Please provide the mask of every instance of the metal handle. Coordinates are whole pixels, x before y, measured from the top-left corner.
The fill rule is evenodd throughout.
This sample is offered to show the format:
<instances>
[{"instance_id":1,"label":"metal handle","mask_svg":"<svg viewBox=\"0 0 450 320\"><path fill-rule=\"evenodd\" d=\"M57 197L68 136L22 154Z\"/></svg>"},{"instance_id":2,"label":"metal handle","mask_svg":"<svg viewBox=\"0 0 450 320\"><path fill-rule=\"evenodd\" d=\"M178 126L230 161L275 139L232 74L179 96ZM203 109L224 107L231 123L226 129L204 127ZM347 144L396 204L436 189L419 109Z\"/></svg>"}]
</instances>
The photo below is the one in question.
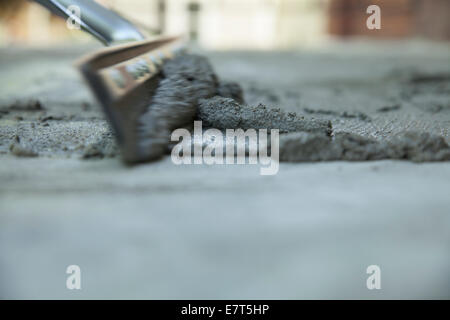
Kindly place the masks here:
<instances>
[{"instance_id":1,"label":"metal handle","mask_svg":"<svg viewBox=\"0 0 450 320\"><path fill-rule=\"evenodd\" d=\"M145 39L144 35L130 22L115 12L110 10L91 0L33 0L48 9L53 13L65 18L72 17L75 21L79 23L81 28L95 37L106 45L143 40ZM74 16L70 9L71 6L76 6L80 8L81 17Z\"/></svg>"}]
</instances>

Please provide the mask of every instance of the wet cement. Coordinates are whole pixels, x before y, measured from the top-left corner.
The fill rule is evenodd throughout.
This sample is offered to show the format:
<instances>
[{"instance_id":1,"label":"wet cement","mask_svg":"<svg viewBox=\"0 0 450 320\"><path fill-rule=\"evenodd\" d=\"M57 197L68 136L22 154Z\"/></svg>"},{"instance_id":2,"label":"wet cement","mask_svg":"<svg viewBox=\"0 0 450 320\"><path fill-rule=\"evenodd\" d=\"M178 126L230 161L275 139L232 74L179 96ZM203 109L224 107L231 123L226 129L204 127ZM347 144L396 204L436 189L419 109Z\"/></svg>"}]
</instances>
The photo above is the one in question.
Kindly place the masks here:
<instances>
[{"instance_id":1,"label":"wet cement","mask_svg":"<svg viewBox=\"0 0 450 320\"><path fill-rule=\"evenodd\" d=\"M450 147L443 137L425 132L406 131L391 137L379 140L348 132L339 132L332 134L331 122L310 119L298 118L296 114L284 114L278 109L269 109L262 105L255 107L240 105L232 99L219 97L200 101L198 118L207 126L224 130L228 128L257 129L279 129L281 133L280 138L280 161L293 162L334 161L342 160L349 161L363 161L389 159L408 160L415 162L440 161L450 161ZM223 143L231 143L225 139Z\"/></svg>"},{"instance_id":2,"label":"wet cement","mask_svg":"<svg viewBox=\"0 0 450 320\"><path fill-rule=\"evenodd\" d=\"M141 119L141 148L151 148L159 157L168 149L170 132L177 128L188 125L195 119L201 120L204 127L222 130L231 129L277 129L283 134L280 138L280 161L296 162L311 161L334 161L338 160L359 161L390 159L410 160L417 162L450 160L450 148L443 137L427 133L413 132L403 132L393 137L379 141L349 132L339 132L332 136L332 121L301 116L293 112L287 112L275 107L270 108L262 104L251 106L243 104L242 91L238 84L221 85L211 66L205 57L194 55L185 55L170 61L163 69L161 82L147 111ZM324 115L358 119L365 122L371 122L370 117L361 112L339 112L328 110L303 109L307 114ZM401 105L382 106L376 111L383 113L399 110ZM423 77L411 77L411 83L423 82ZM442 77L428 79L424 82L441 81ZM235 101L233 97L242 102Z\"/></svg>"},{"instance_id":3,"label":"wet cement","mask_svg":"<svg viewBox=\"0 0 450 320\"><path fill-rule=\"evenodd\" d=\"M278 129L280 133L297 132L317 132L330 135L332 131L332 126L330 121L304 117L292 112L285 112L278 108L269 108L264 105L252 106L241 104L230 98L225 98L217 96L210 99L205 99L199 102L197 118L203 121L204 126L223 130L228 129L266 129L270 131L272 129Z\"/></svg>"},{"instance_id":4,"label":"wet cement","mask_svg":"<svg viewBox=\"0 0 450 320\"><path fill-rule=\"evenodd\" d=\"M331 161L343 160L348 161L362 161L387 159L410 160L415 162L438 161L450 161L450 147L442 137L427 133L407 132L398 135L390 139L379 141L351 133L338 133L333 137L328 137L324 135L312 134L304 132L288 134L280 136L280 161L294 162Z\"/></svg>"},{"instance_id":5,"label":"wet cement","mask_svg":"<svg viewBox=\"0 0 450 320\"><path fill-rule=\"evenodd\" d=\"M243 102L242 90L237 83L228 82L220 83L207 58L198 55L186 54L169 61L163 66L160 82L144 114L140 117L138 127L140 148L151 151L150 159L157 159L167 152L170 141L171 132L178 128L191 125L195 119L203 121L203 126L218 129L278 129L281 133L302 131L309 132L318 132L331 135L331 122L317 119L306 119L292 112L287 113L278 108L266 108L263 104L255 107L240 104L233 99Z\"/></svg>"},{"instance_id":6,"label":"wet cement","mask_svg":"<svg viewBox=\"0 0 450 320\"><path fill-rule=\"evenodd\" d=\"M140 126L142 148L151 148L159 157L167 152L170 133L173 129L192 123L194 119L202 120L205 128L212 127L220 129L255 128L279 129L283 133L280 138L281 161L371 160L380 159L407 159L415 161L434 161L446 159L448 144L450 79L448 72L419 71L406 68L396 71L391 69L379 78L385 89L376 82L365 84L361 81L353 82L322 80L312 87L306 85L296 88L289 85L293 80L281 78L271 87L265 87L241 77L238 85L226 73L234 68L224 68L219 63L219 73L226 77L220 81L207 58L196 55L186 55L166 63L162 72L160 83L146 113L142 116ZM108 124L87 96L81 81L64 80L75 89L68 91L61 81L65 76L51 74L45 80L37 78L35 82L45 92L52 92L51 96L44 93L36 94L36 90L19 90L8 99L2 98L0 102L0 153L21 156L69 157L76 156L85 159L92 159L118 156L119 152ZM435 145L435 149L420 148L424 142ZM340 139L341 134L361 143L348 143L348 139ZM262 73L274 74L271 70L262 69ZM399 152L406 148L415 152ZM296 132L309 134L283 134ZM323 138L322 133L333 137ZM429 133L425 140L422 133ZM436 155L430 156L431 149Z\"/></svg>"}]
</instances>

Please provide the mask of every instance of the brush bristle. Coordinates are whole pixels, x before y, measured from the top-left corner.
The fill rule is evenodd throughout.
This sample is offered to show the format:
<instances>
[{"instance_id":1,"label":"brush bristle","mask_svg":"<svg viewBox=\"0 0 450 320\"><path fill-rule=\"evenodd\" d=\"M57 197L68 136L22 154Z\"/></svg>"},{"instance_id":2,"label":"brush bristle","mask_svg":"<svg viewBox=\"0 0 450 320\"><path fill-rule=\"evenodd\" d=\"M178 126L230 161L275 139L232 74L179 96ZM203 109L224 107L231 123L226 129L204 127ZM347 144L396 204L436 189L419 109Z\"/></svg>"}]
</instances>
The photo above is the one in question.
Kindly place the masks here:
<instances>
[{"instance_id":1,"label":"brush bristle","mask_svg":"<svg viewBox=\"0 0 450 320\"><path fill-rule=\"evenodd\" d=\"M194 120L197 110L197 104L200 99L208 98L213 96L217 93L218 82L211 66L205 57L194 55L182 55L165 63L162 70L160 82L148 106L145 111L138 120L138 145L147 160L157 159L164 154L170 141L170 133L175 129L190 123Z\"/></svg>"}]
</instances>

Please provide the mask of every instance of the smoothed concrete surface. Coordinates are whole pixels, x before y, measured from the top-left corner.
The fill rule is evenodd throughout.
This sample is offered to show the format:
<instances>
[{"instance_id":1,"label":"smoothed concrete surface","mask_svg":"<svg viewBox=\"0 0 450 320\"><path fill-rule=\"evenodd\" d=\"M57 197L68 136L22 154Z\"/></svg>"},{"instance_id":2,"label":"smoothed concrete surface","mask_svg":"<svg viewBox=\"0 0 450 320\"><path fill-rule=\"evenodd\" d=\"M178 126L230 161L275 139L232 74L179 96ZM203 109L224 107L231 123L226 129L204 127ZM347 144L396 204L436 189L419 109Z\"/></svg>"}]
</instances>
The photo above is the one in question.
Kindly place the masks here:
<instances>
[{"instance_id":1,"label":"smoothed concrete surface","mask_svg":"<svg viewBox=\"0 0 450 320\"><path fill-rule=\"evenodd\" d=\"M357 163L335 162L312 164L281 164L278 176L260 177L257 166L174 166L169 159L154 164L128 169L122 167L114 159L99 161L23 159L3 157L0 173L3 183L0 189L2 297L7 298L244 298L278 299L283 298L449 298L450 242L448 204L448 182L450 178L450 166L439 164L417 164L395 161L384 161ZM65 288L65 268L72 264L80 265L82 272L82 291L70 291ZM382 269L382 290L369 291L366 287L366 268L374 263Z\"/></svg>"}]
</instances>

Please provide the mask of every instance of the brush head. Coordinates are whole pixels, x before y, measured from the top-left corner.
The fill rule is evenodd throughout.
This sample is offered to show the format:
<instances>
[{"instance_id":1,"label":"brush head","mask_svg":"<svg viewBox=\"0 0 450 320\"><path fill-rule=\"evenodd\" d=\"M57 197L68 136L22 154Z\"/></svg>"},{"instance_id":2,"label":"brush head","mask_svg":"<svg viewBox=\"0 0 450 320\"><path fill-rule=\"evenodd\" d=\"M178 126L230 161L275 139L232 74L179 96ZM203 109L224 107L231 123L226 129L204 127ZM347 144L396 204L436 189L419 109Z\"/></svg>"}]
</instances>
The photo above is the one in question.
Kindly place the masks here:
<instances>
[{"instance_id":1,"label":"brush head","mask_svg":"<svg viewBox=\"0 0 450 320\"><path fill-rule=\"evenodd\" d=\"M157 159L165 151L163 137L170 129L190 118L192 111L189 106L193 102L188 99L193 89L188 85L189 79L182 75L176 76L173 71L165 66L169 61L184 54L184 46L182 40L176 37L137 42L103 49L81 59L78 63L79 68L84 78L103 109L115 133L119 145L121 149L124 162L129 164ZM169 119L166 125L162 119ZM170 76L165 77L163 71L166 68L165 73ZM183 88L175 92L173 88ZM165 135L167 141L171 135ZM194 110L192 117L196 114Z\"/></svg>"}]
</instances>

